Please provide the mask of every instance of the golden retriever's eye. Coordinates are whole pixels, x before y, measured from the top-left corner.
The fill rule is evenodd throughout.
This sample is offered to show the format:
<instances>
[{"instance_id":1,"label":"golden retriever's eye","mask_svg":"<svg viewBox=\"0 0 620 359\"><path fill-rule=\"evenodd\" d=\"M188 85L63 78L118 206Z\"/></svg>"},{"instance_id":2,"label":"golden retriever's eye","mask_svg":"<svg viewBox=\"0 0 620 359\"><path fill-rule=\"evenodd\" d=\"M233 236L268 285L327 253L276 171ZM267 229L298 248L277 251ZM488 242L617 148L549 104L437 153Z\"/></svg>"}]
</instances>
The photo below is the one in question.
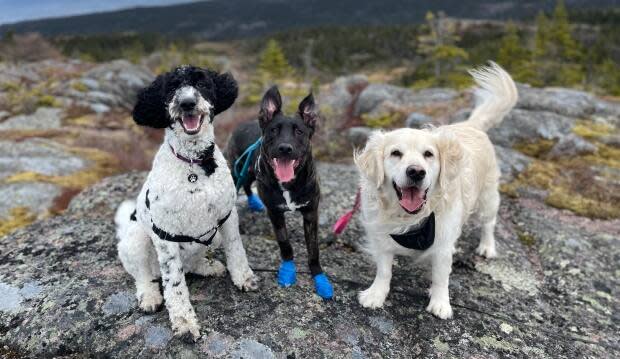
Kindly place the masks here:
<instances>
[{"instance_id":1,"label":"golden retriever's eye","mask_svg":"<svg viewBox=\"0 0 620 359\"><path fill-rule=\"evenodd\" d=\"M434 156L432 152L427 150L428 151L425 151L423 155L424 155L425 158L432 158Z\"/></svg>"},{"instance_id":2,"label":"golden retriever's eye","mask_svg":"<svg viewBox=\"0 0 620 359\"><path fill-rule=\"evenodd\" d=\"M402 153L398 150L394 150L391 152L391 156L398 157L398 158L402 157Z\"/></svg>"}]
</instances>

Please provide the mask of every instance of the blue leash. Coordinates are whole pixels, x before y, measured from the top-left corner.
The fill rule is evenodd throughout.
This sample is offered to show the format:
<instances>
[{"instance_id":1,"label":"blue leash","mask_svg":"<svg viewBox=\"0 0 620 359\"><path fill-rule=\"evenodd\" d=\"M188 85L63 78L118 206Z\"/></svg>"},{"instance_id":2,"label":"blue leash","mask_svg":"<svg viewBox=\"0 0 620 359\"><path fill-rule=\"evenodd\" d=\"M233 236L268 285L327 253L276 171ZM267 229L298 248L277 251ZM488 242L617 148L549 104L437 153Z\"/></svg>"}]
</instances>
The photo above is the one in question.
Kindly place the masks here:
<instances>
[{"instance_id":1,"label":"blue leash","mask_svg":"<svg viewBox=\"0 0 620 359\"><path fill-rule=\"evenodd\" d=\"M233 174L237 179L236 188L237 192L244 184L247 179L247 177L254 152L261 146L262 140L261 136L257 141L248 147L238 159L234 162L233 169ZM241 170L239 172L239 166L242 160L244 160Z\"/></svg>"}]
</instances>

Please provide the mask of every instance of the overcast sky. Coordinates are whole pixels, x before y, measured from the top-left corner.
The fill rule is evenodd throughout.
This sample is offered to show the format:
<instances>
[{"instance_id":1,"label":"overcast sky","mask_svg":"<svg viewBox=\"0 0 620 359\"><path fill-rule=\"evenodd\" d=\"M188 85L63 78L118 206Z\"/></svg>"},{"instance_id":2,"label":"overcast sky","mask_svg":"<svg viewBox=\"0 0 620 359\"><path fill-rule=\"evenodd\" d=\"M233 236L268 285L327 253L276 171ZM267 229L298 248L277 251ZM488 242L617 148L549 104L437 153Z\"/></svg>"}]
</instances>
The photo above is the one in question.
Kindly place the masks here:
<instances>
[{"instance_id":1,"label":"overcast sky","mask_svg":"<svg viewBox=\"0 0 620 359\"><path fill-rule=\"evenodd\" d=\"M197 0L0 0L0 24L17 22L25 20L72 15L114 10L139 6L154 6L178 3L185 3Z\"/></svg>"}]
</instances>

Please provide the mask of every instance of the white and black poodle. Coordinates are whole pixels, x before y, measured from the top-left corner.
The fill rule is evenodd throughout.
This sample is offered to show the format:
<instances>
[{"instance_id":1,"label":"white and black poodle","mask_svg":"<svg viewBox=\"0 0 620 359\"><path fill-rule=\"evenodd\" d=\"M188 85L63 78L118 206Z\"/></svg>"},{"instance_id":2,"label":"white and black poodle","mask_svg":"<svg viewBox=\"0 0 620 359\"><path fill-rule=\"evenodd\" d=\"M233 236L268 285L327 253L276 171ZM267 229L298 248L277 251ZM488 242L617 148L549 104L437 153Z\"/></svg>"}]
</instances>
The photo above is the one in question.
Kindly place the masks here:
<instances>
[{"instance_id":1,"label":"white and black poodle","mask_svg":"<svg viewBox=\"0 0 620 359\"><path fill-rule=\"evenodd\" d=\"M257 280L249 266L239 232L237 211L235 207L236 191L227 163L214 140L213 117L233 105L238 93L238 85L230 73L220 74L213 71L191 66L182 66L157 77L151 85L140 92L133 113L134 120L139 125L165 129L165 139L154 159L153 166L136 201L126 201L117 209L116 217L119 256L125 269L134 277L139 305L146 312L156 311L164 298L175 334L193 340L200 336L200 327L190 301L184 273L193 273L205 276L225 274L224 265L216 260L206 258L207 250L222 245L226 254L227 268L235 285L242 290L257 290ZM160 292L158 280L161 276L163 287L163 299Z\"/></svg>"}]
</instances>

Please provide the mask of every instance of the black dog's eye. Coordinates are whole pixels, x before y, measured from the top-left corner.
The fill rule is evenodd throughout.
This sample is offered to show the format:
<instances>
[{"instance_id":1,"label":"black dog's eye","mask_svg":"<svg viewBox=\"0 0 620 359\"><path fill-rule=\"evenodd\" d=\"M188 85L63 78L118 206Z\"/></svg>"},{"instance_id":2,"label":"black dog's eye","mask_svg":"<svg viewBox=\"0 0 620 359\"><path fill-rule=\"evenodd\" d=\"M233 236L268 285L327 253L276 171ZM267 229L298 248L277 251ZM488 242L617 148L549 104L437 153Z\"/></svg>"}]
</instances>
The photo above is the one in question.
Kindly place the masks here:
<instances>
[{"instance_id":1,"label":"black dog's eye","mask_svg":"<svg viewBox=\"0 0 620 359\"><path fill-rule=\"evenodd\" d=\"M295 129L295 134L299 136L303 135L303 131L298 128Z\"/></svg>"},{"instance_id":2,"label":"black dog's eye","mask_svg":"<svg viewBox=\"0 0 620 359\"><path fill-rule=\"evenodd\" d=\"M278 132L278 127L274 127L272 128L271 128L270 132L273 134L277 134Z\"/></svg>"},{"instance_id":3,"label":"black dog's eye","mask_svg":"<svg viewBox=\"0 0 620 359\"><path fill-rule=\"evenodd\" d=\"M402 157L402 153L398 150L394 150L391 152L391 156L398 157Z\"/></svg>"},{"instance_id":4,"label":"black dog's eye","mask_svg":"<svg viewBox=\"0 0 620 359\"><path fill-rule=\"evenodd\" d=\"M424 152L424 157L427 158L432 158L434 156L432 152L427 150L427 151Z\"/></svg>"}]
</instances>

